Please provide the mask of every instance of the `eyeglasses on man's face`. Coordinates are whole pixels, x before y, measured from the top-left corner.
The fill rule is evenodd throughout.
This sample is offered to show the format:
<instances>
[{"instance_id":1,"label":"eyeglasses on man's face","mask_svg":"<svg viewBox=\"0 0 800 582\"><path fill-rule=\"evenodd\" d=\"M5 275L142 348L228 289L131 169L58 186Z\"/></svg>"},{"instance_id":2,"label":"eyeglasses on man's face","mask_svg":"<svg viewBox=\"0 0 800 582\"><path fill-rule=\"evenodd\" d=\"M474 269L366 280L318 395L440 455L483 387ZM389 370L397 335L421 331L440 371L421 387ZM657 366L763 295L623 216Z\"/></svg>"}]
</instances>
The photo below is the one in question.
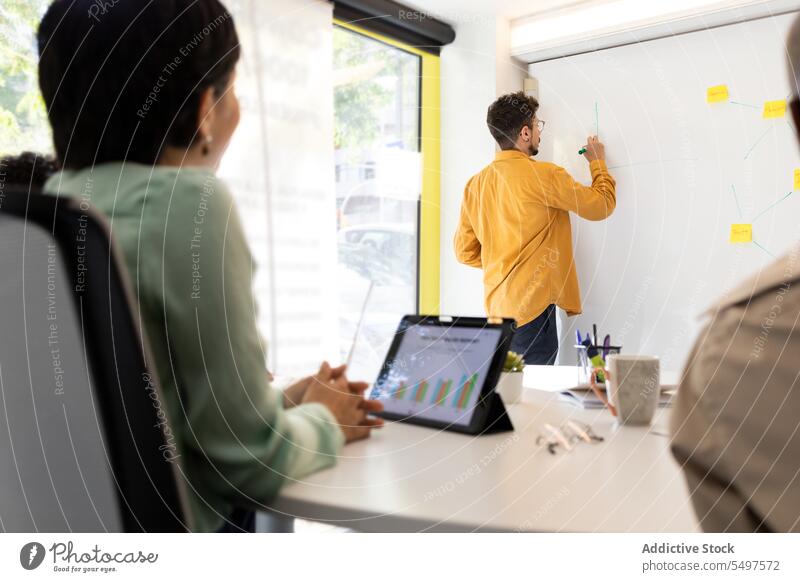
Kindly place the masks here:
<instances>
[{"instance_id":1,"label":"eyeglasses on man's face","mask_svg":"<svg viewBox=\"0 0 800 582\"><path fill-rule=\"evenodd\" d=\"M535 125L538 129L540 132L544 130L543 129L545 125L545 121L540 119L534 119L532 124L532 128Z\"/></svg>"}]
</instances>

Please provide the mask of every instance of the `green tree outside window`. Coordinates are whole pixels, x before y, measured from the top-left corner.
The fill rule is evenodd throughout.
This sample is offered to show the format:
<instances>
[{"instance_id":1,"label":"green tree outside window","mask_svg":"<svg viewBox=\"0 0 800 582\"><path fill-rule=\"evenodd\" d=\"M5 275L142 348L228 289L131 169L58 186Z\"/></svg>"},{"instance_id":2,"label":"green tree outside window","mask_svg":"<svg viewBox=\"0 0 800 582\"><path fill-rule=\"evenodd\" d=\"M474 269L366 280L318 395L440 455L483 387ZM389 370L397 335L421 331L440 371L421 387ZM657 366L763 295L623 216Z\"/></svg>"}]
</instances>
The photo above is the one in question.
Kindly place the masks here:
<instances>
[{"instance_id":1,"label":"green tree outside window","mask_svg":"<svg viewBox=\"0 0 800 582\"><path fill-rule=\"evenodd\" d=\"M39 90L37 74L38 58L35 40L35 35L38 24L48 4L49 0L3 0L0 10L0 155L15 154L26 150L44 153L52 153L52 139L44 103Z\"/></svg>"}]
</instances>

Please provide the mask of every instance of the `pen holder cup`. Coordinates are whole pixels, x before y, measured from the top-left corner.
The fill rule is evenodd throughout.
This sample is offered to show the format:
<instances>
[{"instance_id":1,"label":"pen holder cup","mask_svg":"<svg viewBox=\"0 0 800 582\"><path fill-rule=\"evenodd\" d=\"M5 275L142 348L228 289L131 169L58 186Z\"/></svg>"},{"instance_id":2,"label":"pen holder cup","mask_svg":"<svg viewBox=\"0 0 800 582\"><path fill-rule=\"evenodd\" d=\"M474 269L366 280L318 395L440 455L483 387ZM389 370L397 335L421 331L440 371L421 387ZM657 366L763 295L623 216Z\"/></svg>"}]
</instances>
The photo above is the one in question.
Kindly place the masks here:
<instances>
[{"instance_id":1,"label":"pen holder cup","mask_svg":"<svg viewBox=\"0 0 800 582\"><path fill-rule=\"evenodd\" d=\"M590 375L596 367L591 361L588 356L588 351L589 347L594 347L605 362L605 360L609 355L621 353L622 346L609 346L605 348L602 346L596 346L574 345L577 352L578 378L578 386L590 385ZM605 383L600 381L600 378L596 378L598 384L604 386Z\"/></svg>"}]
</instances>

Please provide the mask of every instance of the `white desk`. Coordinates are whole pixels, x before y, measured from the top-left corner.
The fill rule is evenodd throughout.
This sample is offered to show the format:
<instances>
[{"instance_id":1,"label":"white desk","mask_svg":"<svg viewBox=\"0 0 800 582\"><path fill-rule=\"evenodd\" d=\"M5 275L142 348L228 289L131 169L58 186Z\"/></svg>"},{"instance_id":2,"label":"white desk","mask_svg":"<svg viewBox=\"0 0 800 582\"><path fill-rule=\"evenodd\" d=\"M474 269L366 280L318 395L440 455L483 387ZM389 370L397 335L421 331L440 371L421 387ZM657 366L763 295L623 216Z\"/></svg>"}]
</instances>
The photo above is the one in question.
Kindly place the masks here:
<instances>
[{"instance_id":1,"label":"white desk","mask_svg":"<svg viewBox=\"0 0 800 582\"><path fill-rule=\"evenodd\" d=\"M522 402L508 408L516 432L474 437L392 422L366 440L346 446L336 467L285 486L271 509L296 517L327 522L364 531L462 531L699 532L682 475L668 448L669 439L652 432L666 432L666 411L661 411L652 429L629 427L615 429L613 419L606 411L587 411L560 402L557 394L526 389ZM588 422L607 441L597 444L578 444L572 452L552 455L534 443L544 423L560 425L568 417Z\"/></svg>"}]
</instances>

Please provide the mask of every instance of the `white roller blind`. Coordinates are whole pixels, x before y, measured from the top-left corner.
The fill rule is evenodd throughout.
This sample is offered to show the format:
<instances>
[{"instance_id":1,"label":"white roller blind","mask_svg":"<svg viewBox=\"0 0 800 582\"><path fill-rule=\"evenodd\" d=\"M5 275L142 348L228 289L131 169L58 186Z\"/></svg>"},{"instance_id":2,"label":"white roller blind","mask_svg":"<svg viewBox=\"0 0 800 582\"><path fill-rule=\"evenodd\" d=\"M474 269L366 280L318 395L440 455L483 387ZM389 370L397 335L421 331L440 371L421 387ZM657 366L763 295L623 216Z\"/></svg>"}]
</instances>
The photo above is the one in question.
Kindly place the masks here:
<instances>
[{"instance_id":1,"label":"white roller blind","mask_svg":"<svg viewBox=\"0 0 800 582\"><path fill-rule=\"evenodd\" d=\"M281 375L298 375L314 370L323 358L337 362L337 290L335 286L336 240L333 147L332 52L332 5L324 0L241 0L226 2L234 17L242 46L242 59L238 67L236 86L241 105L241 123L220 168L220 177L231 186L256 263L255 294L259 309L258 325L264 337L269 369Z\"/></svg>"}]
</instances>

